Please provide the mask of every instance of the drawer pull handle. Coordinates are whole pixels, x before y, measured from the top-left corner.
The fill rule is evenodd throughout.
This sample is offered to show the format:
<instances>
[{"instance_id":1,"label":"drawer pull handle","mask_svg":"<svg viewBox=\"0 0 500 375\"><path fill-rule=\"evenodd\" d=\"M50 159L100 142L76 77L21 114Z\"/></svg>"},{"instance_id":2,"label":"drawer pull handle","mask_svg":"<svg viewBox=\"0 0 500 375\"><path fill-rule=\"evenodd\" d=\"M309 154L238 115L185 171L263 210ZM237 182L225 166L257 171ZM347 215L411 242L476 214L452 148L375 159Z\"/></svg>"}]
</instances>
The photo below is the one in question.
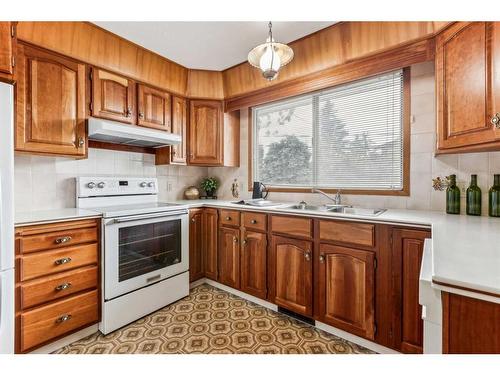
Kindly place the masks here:
<instances>
[{"instance_id":1,"label":"drawer pull handle","mask_svg":"<svg viewBox=\"0 0 500 375\"><path fill-rule=\"evenodd\" d=\"M72 317L72 315L68 314L66 314L60 317L56 320L56 323L63 323L70 320Z\"/></svg>"},{"instance_id":2,"label":"drawer pull handle","mask_svg":"<svg viewBox=\"0 0 500 375\"><path fill-rule=\"evenodd\" d=\"M66 258L62 258L55 261L55 264L58 265L63 265L68 263L71 262L72 259L69 257L64 257Z\"/></svg>"},{"instance_id":3,"label":"drawer pull handle","mask_svg":"<svg viewBox=\"0 0 500 375\"><path fill-rule=\"evenodd\" d=\"M231 217L229 216L227 216L226 219L226 221L231 221Z\"/></svg>"},{"instance_id":4,"label":"drawer pull handle","mask_svg":"<svg viewBox=\"0 0 500 375\"><path fill-rule=\"evenodd\" d=\"M64 283L60 285L59 285L56 287L55 288L56 291L62 291L70 288L72 285L71 283L67 282L68 283Z\"/></svg>"},{"instance_id":5,"label":"drawer pull handle","mask_svg":"<svg viewBox=\"0 0 500 375\"><path fill-rule=\"evenodd\" d=\"M160 273L159 275L156 275L146 279L146 282L149 283L160 279L161 277Z\"/></svg>"},{"instance_id":6,"label":"drawer pull handle","mask_svg":"<svg viewBox=\"0 0 500 375\"><path fill-rule=\"evenodd\" d=\"M257 220L253 219L251 220L251 224L257 224Z\"/></svg>"},{"instance_id":7,"label":"drawer pull handle","mask_svg":"<svg viewBox=\"0 0 500 375\"><path fill-rule=\"evenodd\" d=\"M55 238L55 243L58 244L62 244L70 242L72 238L71 236L63 236L65 237L60 237L56 239Z\"/></svg>"}]
</instances>

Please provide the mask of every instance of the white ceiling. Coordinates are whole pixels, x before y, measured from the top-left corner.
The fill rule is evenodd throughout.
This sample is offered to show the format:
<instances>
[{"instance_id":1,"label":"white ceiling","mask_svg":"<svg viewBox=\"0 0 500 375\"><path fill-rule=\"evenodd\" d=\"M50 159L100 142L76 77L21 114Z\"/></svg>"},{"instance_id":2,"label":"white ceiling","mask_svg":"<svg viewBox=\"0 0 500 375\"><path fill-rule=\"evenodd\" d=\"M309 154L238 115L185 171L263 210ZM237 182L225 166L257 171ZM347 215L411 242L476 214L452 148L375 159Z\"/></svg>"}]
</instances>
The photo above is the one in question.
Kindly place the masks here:
<instances>
[{"instance_id":1,"label":"white ceiling","mask_svg":"<svg viewBox=\"0 0 500 375\"><path fill-rule=\"evenodd\" d=\"M255 46L264 42L268 33L267 22L93 22L97 25L161 55L186 67L194 69L223 70L246 60L248 52ZM326 27L336 22L273 22L273 35L276 41L287 43Z\"/></svg>"}]
</instances>

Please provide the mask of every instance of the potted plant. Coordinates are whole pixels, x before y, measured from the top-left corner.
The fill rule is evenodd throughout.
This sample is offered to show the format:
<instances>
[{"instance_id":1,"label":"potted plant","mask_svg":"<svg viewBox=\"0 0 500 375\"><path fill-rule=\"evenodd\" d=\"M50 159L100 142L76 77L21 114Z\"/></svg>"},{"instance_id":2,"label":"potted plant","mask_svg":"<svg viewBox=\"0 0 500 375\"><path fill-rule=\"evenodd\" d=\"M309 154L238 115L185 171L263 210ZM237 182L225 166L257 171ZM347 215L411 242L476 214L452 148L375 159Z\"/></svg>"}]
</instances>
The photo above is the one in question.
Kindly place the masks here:
<instances>
[{"instance_id":1,"label":"potted plant","mask_svg":"<svg viewBox=\"0 0 500 375\"><path fill-rule=\"evenodd\" d=\"M218 180L214 177L206 177L208 178L203 179L201 183L201 187L206 193L207 197L213 197L214 193L217 189L219 185L219 184Z\"/></svg>"}]
</instances>

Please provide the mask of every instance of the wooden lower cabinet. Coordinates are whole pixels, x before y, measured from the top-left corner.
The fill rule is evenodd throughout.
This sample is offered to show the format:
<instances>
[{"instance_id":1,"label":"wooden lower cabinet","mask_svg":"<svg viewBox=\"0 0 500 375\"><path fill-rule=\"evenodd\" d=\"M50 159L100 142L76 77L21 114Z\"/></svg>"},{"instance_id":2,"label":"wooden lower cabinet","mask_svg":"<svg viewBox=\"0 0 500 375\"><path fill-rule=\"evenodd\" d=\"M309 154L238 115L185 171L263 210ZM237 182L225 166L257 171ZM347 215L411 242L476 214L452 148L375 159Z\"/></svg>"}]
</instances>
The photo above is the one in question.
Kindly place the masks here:
<instances>
[{"instance_id":1,"label":"wooden lower cabinet","mask_svg":"<svg viewBox=\"0 0 500 375\"><path fill-rule=\"evenodd\" d=\"M357 335L373 340L375 333L375 253L371 251L360 250L326 244L320 244L319 265L319 319L323 322Z\"/></svg>"},{"instance_id":2,"label":"wooden lower cabinet","mask_svg":"<svg viewBox=\"0 0 500 375\"><path fill-rule=\"evenodd\" d=\"M218 281L226 285L236 289L240 289L240 232L239 228L220 227L219 232L218 263Z\"/></svg>"},{"instance_id":3,"label":"wooden lower cabinet","mask_svg":"<svg viewBox=\"0 0 500 375\"><path fill-rule=\"evenodd\" d=\"M267 296L267 237L266 233L255 232L242 229L242 236L240 271L241 276L240 289L244 292L253 295L264 300Z\"/></svg>"},{"instance_id":4,"label":"wooden lower cabinet","mask_svg":"<svg viewBox=\"0 0 500 375\"><path fill-rule=\"evenodd\" d=\"M313 310L313 286L312 279L313 275L312 256L312 242L309 241L273 235L270 251L269 290L272 301L279 306L299 314L306 316L312 316Z\"/></svg>"},{"instance_id":5,"label":"wooden lower cabinet","mask_svg":"<svg viewBox=\"0 0 500 375\"><path fill-rule=\"evenodd\" d=\"M459 295L442 292L443 310L443 353L456 354L500 354L500 304L485 301Z\"/></svg>"},{"instance_id":6,"label":"wooden lower cabinet","mask_svg":"<svg viewBox=\"0 0 500 375\"><path fill-rule=\"evenodd\" d=\"M422 309L419 303L419 279L421 262L423 253L424 241L426 238L430 238L430 231L397 228L392 231L392 277L393 283L392 288L395 299L394 304L395 320L393 324L393 332L395 347L402 352L407 353L423 353L423 322L421 317Z\"/></svg>"},{"instance_id":7,"label":"wooden lower cabinet","mask_svg":"<svg viewBox=\"0 0 500 375\"><path fill-rule=\"evenodd\" d=\"M206 277L215 280L217 279L217 221L218 215L216 209L208 208L196 208L190 210L189 217L189 258L190 282Z\"/></svg>"},{"instance_id":8,"label":"wooden lower cabinet","mask_svg":"<svg viewBox=\"0 0 500 375\"><path fill-rule=\"evenodd\" d=\"M204 245L203 242L203 208L198 209L191 209L189 215L189 275L190 283L204 277L203 250Z\"/></svg>"}]
</instances>

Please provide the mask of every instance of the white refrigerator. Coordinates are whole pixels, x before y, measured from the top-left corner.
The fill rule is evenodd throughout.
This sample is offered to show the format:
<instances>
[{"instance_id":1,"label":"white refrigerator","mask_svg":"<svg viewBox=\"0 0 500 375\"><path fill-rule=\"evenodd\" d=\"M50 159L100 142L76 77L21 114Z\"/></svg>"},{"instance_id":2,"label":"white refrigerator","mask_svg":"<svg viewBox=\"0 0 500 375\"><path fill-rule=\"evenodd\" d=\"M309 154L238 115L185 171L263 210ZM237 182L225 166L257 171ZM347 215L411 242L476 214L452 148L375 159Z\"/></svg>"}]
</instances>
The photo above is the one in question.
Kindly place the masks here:
<instances>
[{"instance_id":1,"label":"white refrigerator","mask_svg":"<svg viewBox=\"0 0 500 375\"><path fill-rule=\"evenodd\" d=\"M0 82L0 203L0 354L8 354L14 352L14 203L13 178L14 180L13 119L13 112L14 108L13 95L13 86Z\"/></svg>"}]
</instances>

